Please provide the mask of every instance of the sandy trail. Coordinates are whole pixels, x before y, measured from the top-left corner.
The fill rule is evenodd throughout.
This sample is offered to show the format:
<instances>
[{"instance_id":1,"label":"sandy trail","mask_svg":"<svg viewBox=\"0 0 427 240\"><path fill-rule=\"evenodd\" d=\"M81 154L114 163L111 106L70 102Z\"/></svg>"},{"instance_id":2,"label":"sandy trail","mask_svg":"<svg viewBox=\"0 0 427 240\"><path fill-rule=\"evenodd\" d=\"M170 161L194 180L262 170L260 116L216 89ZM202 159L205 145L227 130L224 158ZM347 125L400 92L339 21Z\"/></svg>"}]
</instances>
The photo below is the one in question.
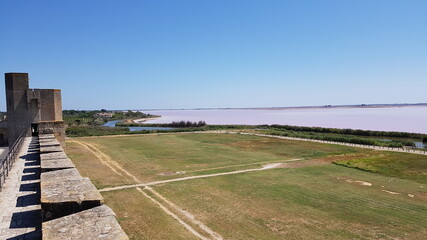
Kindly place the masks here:
<instances>
[{"instance_id":1,"label":"sandy trail","mask_svg":"<svg viewBox=\"0 0 427 240\"><path fill-rule=\"evenodd\" d=\"M207 233L214 239L218 240L222 240L224 238L219 234L217 233L201 222L196 219L195 216L188 212L180 208L153 189L151 187L147 186L143 189L149 191L152 193L167 204L173 209L183 215L188 219L195 225L196 225Z\"/></svg>"},{"instance_id":2,"label":"sandy trail","mask_svg":"<svg viewBox=\"0 0 427 240\"><path fill-rule=\"evenodd\" d=\"M205 240L209 240L209 239L205 237L198 232L188 224L184 221L178 216L172 212L158 201L151 197L140 188L138 186L136 189L142 194L160 207L163 211L176 220L188 230L193 234L199 238Z\"/></svg>"},{"instance_id":3,"label":"sandy trail","mask_svg":"<svg viewBox=\"0 0 427 240\"><path fill-rule=\"evenodd\" d=\"M283 163L270 163L272 164L267 164L260 168L241 170L219 173L202 175L185 177L158 181L130 185L126 185L120 186L101 189L98 191L103 192L112 191L126 189L139 187L143 187L156 185L166 183L182 181L190 180L195 179L206 178L220 176L237 174L256 171L261 171L279 167L283 165Z\"/></svg>"},{"instance_id":4,"label":"sandy trail","mask_svg":"<svg viewBox=\"0 0 427 240\"><path fill-rule=\"evenodd\" d=\"M255 165L264 164L273 163L277 161L266 161L264 162L257 162L244 164L230 165L220 167L208 168L201 169L189 171L185 171L185 173L196 172L207 171L209 170L224 169L235 167L239 167L246 166ZM295 159L291 159L283 161L284 162L291 162L295 161L306 160L303 158L299 158Z\"/></svg>"},{"instance_id":5,"label":"sandy trail","mask_svg":"<svg viewBox=\"0 0 427 240\"><path fill-rule=\"evenodd\" d=\"M107 166L118 175L123 176L118 170L119 170L124 173L131 178L136 182L140 182L141 181L121 166L118 162L114 161L111 157L104 153L95 146L91 144L78 141L70 141L70 142L79 144L87 149L97 157L103 164Z\"/></svg>"},{"instance_id":6,"label":"sandy trail","mask_svg":"<svg viewBox=\"0 0 427 240\"><path fill-rule=\"evenodd\" d=\"M400 193L386 190L382 189L381 191L394 195L400 195Z\"/></svg>"}]
</instances>

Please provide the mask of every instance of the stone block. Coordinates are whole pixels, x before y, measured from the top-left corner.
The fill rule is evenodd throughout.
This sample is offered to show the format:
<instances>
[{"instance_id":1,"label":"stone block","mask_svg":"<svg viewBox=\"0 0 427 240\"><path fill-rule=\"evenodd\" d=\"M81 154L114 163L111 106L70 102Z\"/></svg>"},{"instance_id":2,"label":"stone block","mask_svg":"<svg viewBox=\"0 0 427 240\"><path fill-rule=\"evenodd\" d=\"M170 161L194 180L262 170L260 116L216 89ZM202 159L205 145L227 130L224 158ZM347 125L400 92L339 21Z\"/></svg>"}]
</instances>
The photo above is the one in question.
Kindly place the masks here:
<instances>
[{"instance_id":1,"label":"stone block","mask_svg":"<svg viewBox=\"0 0 427 240\"><path fill-rule=\"evenodd\" d=\"M47 181L45 182L41 181L41 204L42 220L45 221L58 218L88 209L102 205L103 199L101 195L96 188L88 178L81 178L79 179L56 181ZM91 239L90 237L85 239Z\"/></svg>"},{"instance_id":2,"label":"stone block","mask_svg":"<svg viewBox=\"0 0 427 240\"><path fill-rule=\"evenodd\" d=\"M61 144L61 145L64 149L65 145L65 125L63 121L42 121L38 122L38 127L39 133L44 134L50 134L54 136Z\"/></svg>"},{"instance_id":3,"label":"stone block","mask_svg":"<svg viewBox=\"0 0 427 240\"><path fill-rule=\"evenodd\" d=\"M64 217L45 222L42 225L42 230L43 240L67 239L71 240L90 239L117 240L127 240L129 239L116 220L114 212L107 206L103 205Z\"/></svg>"},{"instance_id":4,"label":"stone block","mask_svg":"<svg viewBox=\"0 0 427 240\"><path fill-rule=\"evenodd\" d=\"M40 147L56 146L61 146L59 142L55 139L52 140L48 139L50 140L40 141L39 143Z\"/></svg>"},{"instance_id":5,"label":"stone block","mask_svg":"<svg viewBox=\"0 0 427 240\"><path fill-rule=\"evenodd\" d=\"M54 160L42 161L40 162L41 168L41 172L45 172L57 170L61 170L71 168L75 168L74 164L72 162L69 158L64 158L66 159L58 159Z\"/></svg>"},{"instance_id":6,"label":"stone block","mask_svg":"<svg viewBox=\"0 0 427 240\"><path fill-rule=\"evenodd\" d=\"M45 141L54 140L56 139L54 135L55 134L39 134L39 141Z\"/></svg>"},{"instance_id":7,"label":"stone block","mask_svg":"<svg viewBox=\"0 0 427 240\"><path fill-rule=\"evenodd\" d=\"M52 134L39 134L39 138L40 140L43 139L55 139L55 136Z\"/></svg>"},{"instance_id":8,"label":"stone block","mask_svg":"<svg viewBox=\"0 0 427 240\"><path fill-rule=\"evenodd\" d=\"M43 153L58 152L62 152L64 151L62 147L60 146L40 146L40 151L41 155Z\"/></svg>"},{"instance_id":9,"label":"stone block","mask_svg":"<svg viewBox=\"0 0 427 240\"><path fill-rule=\"evenodd\" d=\"M55 160L64 159L68 158L66 154L64 153L66 152L53 152L49 153L46 153L40 154L40 157L41 161L50 160Z\"/></svg>"},{"instance_id":10,"label":"stone block","mask_svg":"<svg viewBox=\"0 0 427 240\"><path fill-rule=\"evenodd\" d=\"M68 168L70 169L66 169L54 171L45 172L41 173L41 182L58 182L68 180L77 180L82 178L78 170L74 168Z\"/></svg>"},{"instance_id":11,"label":"stone block","mask_svg":"<svg viewBox=\"0 0 427 240\"><path fill-rule=\"evenodd\" d=\"M45 143L48 142L55 141L59 143L57 139L55 138L46 138L42 139L39 139L40 144L41 143Z\"/></svg>"}]
</instances>

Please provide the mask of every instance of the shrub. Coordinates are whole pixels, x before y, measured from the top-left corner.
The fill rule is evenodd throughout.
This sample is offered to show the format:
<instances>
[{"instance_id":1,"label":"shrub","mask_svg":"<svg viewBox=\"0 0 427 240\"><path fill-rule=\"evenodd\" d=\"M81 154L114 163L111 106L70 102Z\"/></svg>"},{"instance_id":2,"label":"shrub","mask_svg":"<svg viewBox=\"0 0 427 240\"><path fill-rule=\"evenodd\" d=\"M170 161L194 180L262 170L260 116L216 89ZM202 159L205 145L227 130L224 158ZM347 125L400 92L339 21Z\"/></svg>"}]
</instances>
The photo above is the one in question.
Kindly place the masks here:
<instances>
[{"instance_id":1,"label":"shrub","mask_svg":"<svg viewBox=\"0 0 427 240\"><path fill-rule=\"evenodd\" d=\"M197 127L201 127L206 125L207 124L203 121L195 122L185 121L182 121L178 122L173 122L169 125L172 127L184 128Z\"/></svg>"}]
</instances>

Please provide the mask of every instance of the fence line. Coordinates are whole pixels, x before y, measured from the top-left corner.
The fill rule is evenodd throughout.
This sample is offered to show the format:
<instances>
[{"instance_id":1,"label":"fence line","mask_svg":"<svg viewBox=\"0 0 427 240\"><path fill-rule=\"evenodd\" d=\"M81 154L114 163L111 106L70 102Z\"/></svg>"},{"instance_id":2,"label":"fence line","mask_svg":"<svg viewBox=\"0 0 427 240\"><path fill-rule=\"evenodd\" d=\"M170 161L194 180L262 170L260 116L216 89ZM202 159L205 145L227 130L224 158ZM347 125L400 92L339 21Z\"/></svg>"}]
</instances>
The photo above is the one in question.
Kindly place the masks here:
<instances>
[{"instance_id":1,"label":"fence line","mask_svg":"<svg viewBox=\"0 0 427 240\"><path fill-rule=\"evenodd\" d=\"M230 133L246 135L251 135L265 137L271 137L275 138L293 140L304 141L322 143L333 144L350 146L364 148L387 151L400 152L411 153L416 154L427 155L427 151L424 149L416 149L409 147L403 147L399 148L393 147L378 146L372 145L359 144L333 141L322 140L303 138L284 136L276 135L260 134L254 133L234 132L228 131L225 133Z\"/></svg>"},{"instance_id":2,"label":"fence line","mask_svg":"<svg viewBox=\"0 0 427 240\"><path fill-rule=\"evenodd\" d=\"M8 153L5 158L0 164L0 193L1 191L3 186L15 161L19 156L18 155L20 151L23 142L29 130L24 130L9 150Z\"/></svg>"}]
</instances>

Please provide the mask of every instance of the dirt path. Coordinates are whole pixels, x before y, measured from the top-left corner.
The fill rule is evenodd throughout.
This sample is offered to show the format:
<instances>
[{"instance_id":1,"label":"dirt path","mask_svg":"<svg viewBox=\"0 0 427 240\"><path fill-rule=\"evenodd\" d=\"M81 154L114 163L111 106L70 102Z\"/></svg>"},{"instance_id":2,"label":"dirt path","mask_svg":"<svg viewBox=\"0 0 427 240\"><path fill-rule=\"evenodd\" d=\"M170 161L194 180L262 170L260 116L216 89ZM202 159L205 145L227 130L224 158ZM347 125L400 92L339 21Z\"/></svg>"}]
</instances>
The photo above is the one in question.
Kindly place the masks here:
<instances>
[{"instance_id":1,"label":"dirt path","mask_svg":"<svg viewBox=\"0 0 427 240\"><path fill-rule=\"evenodd\" d=\"M70 141L68 142L76 143L86 148L87 149L97 157L103 164L107 166L118 175L122 176L124 175L119 172L120 171L124 173L131 178L136 182L140 182L141 181L121 166L118 162L114 161L111 157L104 153L95 146L91 144L78 141L73 140L75 141Z\"/></svg>"},{"instance_id":2,"label":"dirt path","mask_svg":"<svg viewBox=\"0 0 427 240\"><path fill-rule=\"evenodd\" d=\"M136 189L142 194L153 202L157 205L167 214L172 217L176 220L188 230L193 234L199 238L205 240L209 240L209 239L205 237L198 232L188 224L184 221L178 216L172 212L158 201L151 197L140 188L138 186Z\"/></svg>"},{"instance_id":3,"label":"dirt path","mask_svg":"<svg viewBox=\"0 0 427 240\"><path fill-rule=\"evenodd\" d=\"M220 176L237 174L256 171L261 171L279 167L283 165L283 163L269 163L271 164L267 164L260 168L242 170L238 170L236 171L219 173L202 175L185 177L158 181L130 185L126 185L120 186L101 189L98 191L103 192L113 191L132 188L141 187L151 186L166 183L182 181L196 179L213 177Z\"/></svg>"},{"instance_id":4,"label":"dirt path","mask_svg":"<svg viewBox=\"0 0 427 240\"><path fill-rule=\"evenodd\" d=\"M148 186L147 186L143 189L149 191L164 202L170 207L184 216L193 224L196 225L210 235L213 239L217 240L221 240L224 238L219 234L217 233L201 222L196 219L195 216L188 212L177 206L166 198L150 187Z\"/></svg>"},{"instance_id":5,"label":"dirt path","mask_svg":"<svg viewBox=\"0 0 427 240\"><path fill-rule=\"evenodd\" d=\"M244 164L230 165L225 166L221 167L207 168L195 170L189 171L185 171L185 173L196 172L206 171L210 170L223 169L235 167L249 166L252 165L265 164L277 162L278 161L266 161L264 162L257 162ZM303 158L299 158L297 159L293 159L282 161L285 162L290 162L304 160Z\"/></svg>"}]
</instances>

